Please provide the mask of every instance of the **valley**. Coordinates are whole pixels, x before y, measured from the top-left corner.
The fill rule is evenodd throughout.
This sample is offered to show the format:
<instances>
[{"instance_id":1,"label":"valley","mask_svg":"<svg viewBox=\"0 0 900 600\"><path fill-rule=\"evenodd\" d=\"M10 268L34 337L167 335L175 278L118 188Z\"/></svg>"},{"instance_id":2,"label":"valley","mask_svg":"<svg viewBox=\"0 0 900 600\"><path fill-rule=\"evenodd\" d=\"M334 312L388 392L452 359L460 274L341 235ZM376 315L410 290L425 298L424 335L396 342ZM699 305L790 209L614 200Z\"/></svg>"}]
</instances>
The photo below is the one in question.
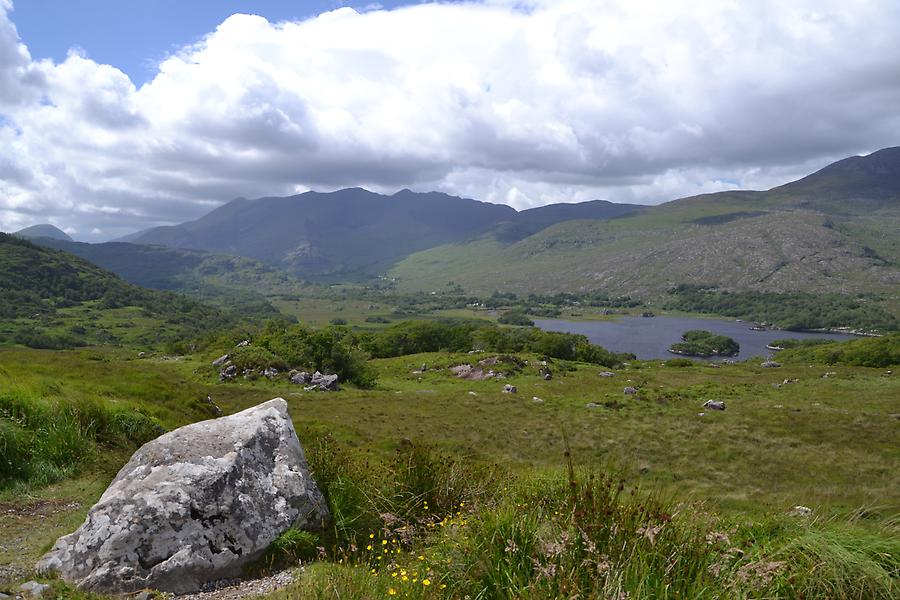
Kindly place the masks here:
<instances>
[{"instance_id":1,"label":"valley","mask_svg":"<svg viewBox=\"0 0 900 600\"><path fill-rule=\"evenodd\" d=\"M229 203L194 223L146 232L128 241L85 244L43 226L0 241L0 594L31 578L48 582L47 598L106 599L34 571L34 564L58 537L76 528L133 451L164 432L283 397L334 520L325 532L285 531L243 575L251 580L284 570L292 575L265 597L375 598L544 597L579 594L589 597L807 597L894 598L898 577L900 357L896 194L888 184L846 186L845 165L768 192L721 193L650 207L587 203L521 211L436 194L383 196L359 190ZM672 355L682 335L698 328L729 337L687 340L709 355L704 360ZM334 391L316 390L315 370L338 378ZM845 199L838 205L808 190L833 189ZM258 215L293 215L274 222ZM868 164L852 161L851 175Z\"/></svg>"}]
</instances>

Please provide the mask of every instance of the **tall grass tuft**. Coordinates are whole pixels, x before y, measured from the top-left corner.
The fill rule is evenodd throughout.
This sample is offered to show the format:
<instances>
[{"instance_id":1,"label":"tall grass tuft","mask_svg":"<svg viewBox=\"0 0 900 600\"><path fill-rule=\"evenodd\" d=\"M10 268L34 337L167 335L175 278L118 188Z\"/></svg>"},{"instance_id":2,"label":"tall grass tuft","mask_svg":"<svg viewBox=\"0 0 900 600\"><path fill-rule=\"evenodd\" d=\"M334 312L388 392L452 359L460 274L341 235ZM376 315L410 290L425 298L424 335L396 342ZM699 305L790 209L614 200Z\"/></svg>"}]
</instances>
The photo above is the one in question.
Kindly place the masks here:
<instances>
[{"instance_id":1,"label":"tall grass tuft","mask_svg":"<svg viewBox=\"0 0 900 600\"><path fill-rule=\"evenodd\" d=\"M102 447L131 448L150 440L165 431L155 419L132 409L84 399L45 399L31 390L9 385L0 394L0 489L13 485L40 486L56 482L74 474Z\"/></svg>"}]
</instances>

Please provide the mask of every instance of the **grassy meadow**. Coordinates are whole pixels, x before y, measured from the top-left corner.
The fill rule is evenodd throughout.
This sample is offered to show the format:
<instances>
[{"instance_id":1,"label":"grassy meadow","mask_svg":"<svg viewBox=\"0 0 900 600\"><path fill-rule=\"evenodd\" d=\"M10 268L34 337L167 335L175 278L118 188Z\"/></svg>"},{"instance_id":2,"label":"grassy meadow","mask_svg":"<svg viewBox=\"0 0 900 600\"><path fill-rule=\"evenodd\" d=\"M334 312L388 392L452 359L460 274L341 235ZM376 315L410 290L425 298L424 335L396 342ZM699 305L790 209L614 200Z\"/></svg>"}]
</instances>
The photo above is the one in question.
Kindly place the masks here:
<instances>
[{"instance_id":1,"label":"grassy meadow","mask_svg":"<svg viewBox=\"0 0 900 600\"><path fill-rule=\"evenodd\" d=\"M553 379L540 376L541 356L521 353L503 380L470 381L457 378L449 367L493 357L494 353L429 353L370 360L378 381L371 390L347 386L337 393L307 392L283 379L220 383L210 362L222 349L176 359L155 352L140 360L134 351L107 347L64 351L0 348L0 404L4 454L16 450L34 472L6 473L0 503L0 581L21 581L58 536L74 529L133 450L157 431L211 416L207 393L228 414L280 395L285 398L310 461L335 513L335 527L318 538L281 539L267 565L315 560L293 586L275 595L286 598L372 598L392 596L439 598L583 597L587 598L896 597L900 555L900 377L882 368L831 366L799 359L772 370L751 362L713 368L703 363L676 367L657 361L635 361L604 378L605 366L558 360L547 361ZM725 400L726 411L707 411L700 406L708 399ZM813 509L810 516L791 515L797 504ZM513 395L500 391L506 382L519 388ZM55 583L59 598L75 592ZM53 431L58 443L44 443Z\"/></svg>"}]
</instances>

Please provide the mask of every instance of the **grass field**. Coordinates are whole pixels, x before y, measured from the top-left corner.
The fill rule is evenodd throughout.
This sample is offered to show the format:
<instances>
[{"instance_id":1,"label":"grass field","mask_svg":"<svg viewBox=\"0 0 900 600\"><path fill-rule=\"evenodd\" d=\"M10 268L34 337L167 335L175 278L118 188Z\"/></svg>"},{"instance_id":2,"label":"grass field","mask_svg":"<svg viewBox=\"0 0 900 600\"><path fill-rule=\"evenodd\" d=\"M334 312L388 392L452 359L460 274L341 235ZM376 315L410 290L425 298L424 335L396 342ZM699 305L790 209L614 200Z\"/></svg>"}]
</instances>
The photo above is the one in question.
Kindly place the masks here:
<instances>
[{"instance_id":1,"label":"grass field","mask_svg":"<svg viewBox=\"0 0 900 600\"><path fill-rule=\"evenodd\" d=\"M379 373L378 386L369 390L348 388L336 393L307 392L287 382L218 383L206 358L169 359L160 357L137 360L131 351L103 349L48 351L8 348L0 350L0 397L23 396L50 403L90 398L109 406L138 409L169 428L207 416L206 393L228 414L279 395L287 399L302 442L309 450L329 435L349 453L388 462L405 440L432 445L439 451L484 465L496 464L523 481L561 476L568 447L575 467L604 472L613 465L629 484L681 503L693 503L729 521L764 520L787 513L794 505L806 505L823 521L854 519L854 530L882 539L886 531L896 533L900 502L900 378L877 369L795 364L768 370L751 363L712 368L704 365L677 368L647 360L616 371L616 377L600 377L597 365L550 362L555 377L547 382L538 374L539 357L522 356L529 364L505 380L468 381L455 378L448 367L491 356L435 353L372 361ZM74 528L130 453L128 446L97 443L66 480L47 486L15 485L0 493L0 577L15 580L27 576L30 566L59 535ZM727 411L705 411L700 407L706 399L725 400ZM328 578L361 577L354 571L333 571L327 568ZM516 394L501 393L504 382L519 387ZM638 388L636 396L622 393L625 385Z\"/></svg>"}]
</instances>

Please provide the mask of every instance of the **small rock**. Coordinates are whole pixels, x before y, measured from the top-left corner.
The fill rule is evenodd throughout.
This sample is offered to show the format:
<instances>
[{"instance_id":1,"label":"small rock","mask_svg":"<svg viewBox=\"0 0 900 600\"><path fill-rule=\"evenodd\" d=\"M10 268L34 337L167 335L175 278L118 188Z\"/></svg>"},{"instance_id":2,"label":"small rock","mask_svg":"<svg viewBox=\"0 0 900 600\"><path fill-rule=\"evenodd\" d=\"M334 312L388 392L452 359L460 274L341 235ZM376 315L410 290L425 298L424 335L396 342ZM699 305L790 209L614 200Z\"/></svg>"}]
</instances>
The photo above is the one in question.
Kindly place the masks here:
<instances>
[{"instance_id":1,"label":"small rock","mask_svg":"<svg viewBox=\"0 0 900 600\"><path fill-rule=\"evenodd\" d=\"M517 393L517 387L509 384L505 384L502 390L503 393Z\"/></svg>"},{"instance_id":2,"label":"small rock","mask_svg":"<svg viewBox=\"0 0 900 600\"><path fill-rule=\"evenodd\" d=\"M473 391L469 391L468 394L472 396L477 396L477 393Z\"/></svg>"},{"instance_id":3,"label":"small rock","mask_svg":"<svg viewBox=\"0 0 900 600\"><path fill-rule=\"evenodd\" d=\"M602 377L614 377L616 374L613 372L609 371L605 371L598 374Z\"/></svg>"},{"instance_id":4,"label":"small rock","mask_svg":"<svg viewBox=\"0 0 900 600\"><path fill-rule=\"evenodd\" d=\"M140 359L144 358L146 357L146 353L142 351L143 352L139 352L137 356Z\"/></svg>"},{"instance_id":5,"label":"small rock","mask_svg":"<svg viewBox=\"0 0 900 600\"><path fill-rule=\"evenodd\" d=\"M537 404L541 404L544 403L544 400L536 396L535 395L532 399L532 402Z\"/></svg>"},{"instance_id":6,"label":"small rock","mask_svg":"<svg viewBox=\"0 0 900 600\"><path fill-rule=\"evenodd\" d=\"M724 401L718 401L709 399L702 406L707 409L714 410L724 411L726 409Z\"/></svg>"},{"instance_id":7,"label":"small rock","mask_svg":"<svg viewBox=\"0 0 900 600\"><path fill-rule=\"evenodd\" d=\"M234 379L237 375L237 367L233 364L228 366L220 372L219 380Z\"/></svg>"},{"instance_id":8,"label":"small rock","mask_svg":"<svg viewBox=\"0 0 900 600\"><path fill-rule=\"evenodd\" d=\"M596 403L592 402L590 402L585 405L585 408L592 409L598 408L600 405Z\"/></svg>"},{"instance_id":9,"label":"small rock","mask_svg":"<svg viewBox=\"0 0 900 600\"><path fill-rule=\"evenodd\" d=\"M230 354L226 354L221 356L212 362L213 367L214 366L221 366L225 364L229 359Z\"/></svg>"},{"instance_id":10,"label":"small rock","mask_svg":"<svg viewBox=\"0 0 900 600\"><path fill-rule=\"evenodd\" d=\"M701 417L705 416L706 413L705 412L701 412L697 414Z\"/></svg>"},{"instance_id":11,"label":"small rock","mask_svg":"<svg viewBox=\"0 0 900 600\"><path fill-rule=\"evenodd\" d=\"M145 590L143 590L132 597L132 600L151 600L152 597L149 591Z\"/></svg>"},{"instance_id":12,"label":"small rock","mask_svg":"<svg viewBox=\"0 0 900 600\"><path fill-rule=\"evenodd\" d=\"M544 380L551 380L552 378L552 372L548 369L541 369L541 374Z\"/></svg>"},{"instance_id":13,"label":"small rock","mask_svg":"<svg viewBox=\"0 0 900 600\"><path fill-rule=\"evenodd\" d=\"M632 395L636 394L638 390L634 387L630 386L624 388L623 393L627 395Z\"/></svg>"},{"instance_id":14,"label":"small rock","mask_svg":"<svg viewBox=\"0 0 900 600\"><path fill-rule=\"evenodd\" d=\"M293 372L290 376L290 381L295 384L300 385L305 385L310 383L311 379L311 375L306 372Z\"/></svg>"},{"instance_id":15,"label":"small rock","mask_svg":"<svg viewBox=\"0 0 900 600\"><path fill-rule=\"evenodd\" d=\"M270 367L264 370L263 375L268 379L272 379L278 376L278 370Z\"/></svg>"},{"instance_id":16,"label":"small rock","mask_svg":"<svg viewBox=\"0 0 900 600\"><path fill-rule=\"evenodd\" d=\"M11 600L12 598L12 597L8 595L1 592L0 593L0 600Z\"/></svg>"},{"instance_id":17,"label":"small rock","mask_svg":"<svg viewBox=\"0 0 900 600\"><path fill-rule=\"evenodd\" d=\"M799 505L792 508L789 514L793 516L809 516L813 513L812 509L804 506Z\"/></svg>"},{"instance_id":18,"label":"small rock","mask_svg":"<svg viewBox=\"0 0 900 600\"><path fill-rule=\"evenodd\" d=\"M421 366L420 371L423 372L427 371L427 364L425 363L424 362Z\"/></svg>"},{"instance_id":19,"label":"small rock","mask_svg":"<svg viewBox=\"0 0 900 600\"><path fill-rule=\"evenodd\" d=\"M19 587L19 591L28 596L35 598L41 598L45 591L49 590L50 586L46 584L42 584L32 580L23 584Z\"/></svg>"},{"instance_id":20,"label":"small rock","mask_svg":"<svg viewBox=\"0 0 900 600\"><path fill-rule=\"evenodd\" d=\"M780 363L774 361L768 360L769 361L764 361L760 366L764 368L776 368L781 367Z\"/></svg>"},{"instance_id":21,"label":"small rock","mask_svg":"<svg viewBox=\"0 0 900 600\"><path fill-rule=\"evenodd\" d=\"M311 377L310 382L312 385L323 391L336 391L339 389L338 382L338 375L326 375L316 371Z\"/></svg>"},{"instance_id":22,"label":"small rock","mask_svg":"<svg viewBox=\"0 0 900 600\"><path fill-rule=\"evenodd\" d=\"M237 344L237 347L245 347L250 345L250 341L248 340L244 340Z\"/></svg>"}]
</instances>

